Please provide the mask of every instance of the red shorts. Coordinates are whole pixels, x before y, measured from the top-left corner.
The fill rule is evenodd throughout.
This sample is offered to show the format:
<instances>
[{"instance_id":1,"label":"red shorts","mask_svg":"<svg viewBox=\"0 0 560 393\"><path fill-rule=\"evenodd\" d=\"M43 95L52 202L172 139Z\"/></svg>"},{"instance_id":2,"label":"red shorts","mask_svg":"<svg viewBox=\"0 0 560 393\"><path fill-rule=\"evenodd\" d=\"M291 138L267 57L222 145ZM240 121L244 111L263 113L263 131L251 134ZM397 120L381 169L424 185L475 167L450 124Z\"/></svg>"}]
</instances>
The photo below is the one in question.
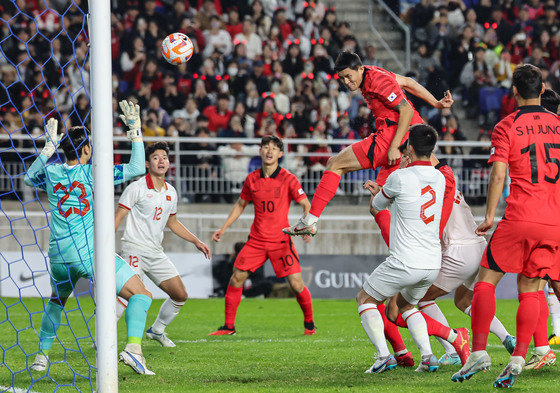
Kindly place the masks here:
<instances>
[{"instance_id":1,"label":"red shorts","mask_svg":"<svg viewBox=\"0 0 560 393\"><path fill-rule=\"evenodd\" d=\"M290 236L286 236L286 240L279 242L267 242L256 240L250 238L243 247L235 260L234 267L240 270L253 272L262 266L269 258L277 277L281 278L293 274L302 272L299 261L299 256L294 246Z\"/></svg>"},{"instance_id":2,"label":"red shorts","mask_svg":"<svg viewBox=\"0 0 560 393\"><path fill-rule=\"evenodd\" d=\"M388 175L398 168L400 161L396 164L391 166L388 165L387 157L389 148L397 129L397 124L389 125L384 124L378 128L377 132L372 134L358 142L352 144L353 151L363 169L374 169L382 167L377 177L376 182L380 185L384 185ZM407 132L401 143L409 137Z\"/></svg>"},{"instance_id":3,"label":"red shorts","mask_svg":"<svg viewBox=\"0 0 560 393\"><path fill-rule=\"evenodd\" d=\"M481 266L498 272L519 273L531 278L538 277L544 278L547 274L551 274L553 268L558 260L560 241L560 226L553 226L535 223L518 221L511 221L503 219L498 225L486 248L481 261Z\"/></svg>"}]
</instances>

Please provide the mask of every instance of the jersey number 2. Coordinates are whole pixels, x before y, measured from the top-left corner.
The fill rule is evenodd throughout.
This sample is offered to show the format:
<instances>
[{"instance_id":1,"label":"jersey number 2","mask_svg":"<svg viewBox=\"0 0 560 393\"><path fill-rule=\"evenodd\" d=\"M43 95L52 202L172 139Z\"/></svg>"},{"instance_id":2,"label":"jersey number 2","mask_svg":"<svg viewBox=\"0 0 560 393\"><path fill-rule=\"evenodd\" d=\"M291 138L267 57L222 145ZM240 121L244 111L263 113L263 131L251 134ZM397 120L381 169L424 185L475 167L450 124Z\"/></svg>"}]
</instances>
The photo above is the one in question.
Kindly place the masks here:
<instances>
[{"instance_id":1,"label":"jersey number 2","mask_svg":"<svg viewBox=\"0 0 560 393\"><path fill-rule=\"evenodd\" d=\"M64 191L64 196L60 198L57 205L59 212L62 216L66 218L73 213L78 215L83 216L90 211L90 206L89 202L86 197L87 197L85 186L77 181L74 181L68 190L62 183L57 183L54 188L55 193L60 190ZM70 196L70 192L77 188L82 192L78 197L80 204L84 205L84 209L80 209L76 207L71 207L64 211L62 209L62 205L67 201Z\"/></svg>"},{"instance_id":2,"label":"jersey number 2","mask_svg":"<svg viewBox=\"0 0 560 393\"><path fill-rule=\"evenodd\" d=\"M421 207L420 213L420 217L422 220L426 225L433 221L434 221L435 217L436 216L432 215L426 218L425 211L427 209L436 203L436 194L432 187L428 185L422 189L421 195L423 195L427 193L430 193L431 197L431 199L423 204Z\"/></svg>"}]
</instances>

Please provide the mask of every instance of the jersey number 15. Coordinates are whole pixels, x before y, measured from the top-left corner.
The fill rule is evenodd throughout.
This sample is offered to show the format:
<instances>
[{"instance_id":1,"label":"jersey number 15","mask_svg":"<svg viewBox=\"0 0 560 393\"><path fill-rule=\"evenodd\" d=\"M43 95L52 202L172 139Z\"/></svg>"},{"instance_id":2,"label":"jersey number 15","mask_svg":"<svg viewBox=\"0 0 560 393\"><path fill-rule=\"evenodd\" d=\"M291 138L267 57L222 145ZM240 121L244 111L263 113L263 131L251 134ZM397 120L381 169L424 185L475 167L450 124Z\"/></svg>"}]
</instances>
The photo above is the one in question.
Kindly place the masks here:
<instances>
[{"instance_id":1,"label":"jersey number 15","mask_svg":"<svg viewBox=\"0 0 560 393\"><path fill-rule=\"evenodd\" d=\"M533 143L520 150L521 154L529 153L530 162L531 170L531 181L534 185L539 182L539 176L536 145L537 144ZM560 149L560 144L556 143L544 143L545 152L546 158L546 164L551 163L557 165L557 172L554 178L549 177L545 175L544 180L549 183L556 184L560 176L560 159L550 156L550 149Z\"/></svg>"}]
</instances>

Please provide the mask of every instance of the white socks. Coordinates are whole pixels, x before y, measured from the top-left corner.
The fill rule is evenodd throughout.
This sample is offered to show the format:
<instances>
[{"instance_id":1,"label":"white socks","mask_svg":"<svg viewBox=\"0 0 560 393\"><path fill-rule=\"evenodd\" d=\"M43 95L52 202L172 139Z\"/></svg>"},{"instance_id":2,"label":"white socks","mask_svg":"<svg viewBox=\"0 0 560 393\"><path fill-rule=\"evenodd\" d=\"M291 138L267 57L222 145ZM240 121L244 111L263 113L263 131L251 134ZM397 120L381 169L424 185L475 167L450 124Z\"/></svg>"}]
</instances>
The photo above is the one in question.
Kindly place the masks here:
<instances>
[{"instance_id":1,"label":"white socks","mask_svg":"<svg viewBox=\"0 0 560 393\"><path fill-rule=\"evenodd\" d=\"M117 322L119 321L127 307L126 300L117 297L116 304L116 318Z\"/></svg>"},{"instance_id":2,"label":"white socks","mask_svg":"<svg viewBox=\"0 0 560 393\"><path fill-rule=\"evenodd\" d=\"M560 303L556 295L552 289L549 289L547 299L549 305L551 324L552 322L553 333L555 336L560 337Z\"/></svg>"},{"instance_id":3,"label":"white socks","mask_svg":"<svg viewBox=\"0 0 560 393\"><path fill-rule=\"evenodd\" d=\"M438 306L434 301L429 301L425 302L418 302L418 308L424 313L445 326L449 326L448 322ZM452 355L457 355L456 351L452 345L447 341L439 337L436 338L444 348L447 354Z\"/></svg>"},{"instance_id":4,"label":"white socks","mask_svg":"<svg viewBox=\"0 0 560 393\"><path fill-rule=\"evenodd\" d=\"M378 353L378 357L384 357L390 355L386 340L384 333L384 325L382 317L375 304L371 303L366 303L358 307L358 311L360 315L362 325L369 339L376 348Z\"/></svg>"},{"instance_id":5,"label":"white socks","mask_svg":"<svg viewBox=\"0 0 560 393\"><path fill-rule=\"evenodd\" d=\"M427 327L426 321L421 314L415 307L413 309L406 311L402 314L403 319L405 320L409 331L414 341L419 349L422 356L431 355L432 353Z\"/></svg>"},{"instance_id":6,"label":"white socks","mask_svg":"<svg viewBox=\"0 0 560 393\"><path fill-rule=\"evenodd\" d=\"M490 332L491 332L497 336L502 343L506 340L507 336L510 335L509 333L499 319L495 316L494 317L490 326ZM468 306L464 311L465 314L470 316L470 314L471 306Z\"/></svg>"},{"instance_id":7,"label":"white socks","mask_svg":"<svg viewBox=\"0 0 560 393\"><path fill-rule=\"evenodd\" d=\"M151 328L154 333L158 334L162 334L164 331L166 326L169 325L178 314L181 308L185 302L174 302L171 298L167 298L162 305L160 309L157 317Z\"/></svg>"}]
</instances>

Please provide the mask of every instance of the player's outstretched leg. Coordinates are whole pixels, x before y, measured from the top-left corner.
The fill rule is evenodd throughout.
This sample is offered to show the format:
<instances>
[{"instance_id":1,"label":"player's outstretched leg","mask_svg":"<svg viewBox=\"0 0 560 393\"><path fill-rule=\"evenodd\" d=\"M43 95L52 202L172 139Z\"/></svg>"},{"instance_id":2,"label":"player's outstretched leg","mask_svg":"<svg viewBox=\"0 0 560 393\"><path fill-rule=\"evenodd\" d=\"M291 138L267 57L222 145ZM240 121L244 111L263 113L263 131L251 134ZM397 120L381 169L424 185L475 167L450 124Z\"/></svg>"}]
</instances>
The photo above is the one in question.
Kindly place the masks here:
<instances>
[{"instance_id":1,"label":"player's outstretched leg","mask_svg":"<svg viewBox=\"0 0 560 393\"><path fill-rule=\"evenodd\" d=\"M377 374L388 371L393 369L397 366L397 362L393 355L389 352L384 334L384 326L383 319L377 307L376 301L372 298L362 289L357 296L358 305L358 311L361 321L362 326L368 337L377 350L377 358L373 365L365 373Z\"/></svg>"},{"instance_id":2,"label":"player's outstretched leg","mask_svg":"<svg viewBox=\"0 0 560 393\"><path fill-rule=\"evenodd\" d=\"M147 368L145 359L142 352L141 342L144 332L148 312L152 302L152 296L139 277L125 261L118 257L116 259L116 278L118 295L129 301L125 314L125 319L127 327L127 344L124 349L119 355L119 360L130 367L138 374L153 375L155 374Z\"/></svg>"},{"instance_id":3,"label":"player's outstretched leg","mask_svg":"<svg viewBox=\"0 0 560 393\"><path fill-rule=\"evenodd\" d=\"M548 294L547 297L549 308L552 327L552 333L549 337L549 345L560 345L560 302L553 288L552 289L553 282L549 282Z\"/></svg>"},{"instance_id":4,"label":"player's outstretched leg","mask_svg":"<svg viewBox=\"0 0 560 393\"><path fill-rule=\"evenodd\" d=\"M536 328L533 337L535 347L530 358L525 364L524 369L539 369L545 366L551 365L556 362L556 356L548 344L547 331L547 327L549 312L545 292L541 290L538 292L539 308L539 316Z\"/></svg>"},{"instance_id":5,"label":"player's outstretched leg","mask_svg":"<svg viewBox=\"0 0 560 393\"><path fill-rule=\"evenodd\" d=\"M64 307L61 305L66 303L67 298L58 298L56 294L52 293L51 298L46 305L42 316L40 332L39 347L39 351L36 356L33 364L29 368L33 371L43 371L47 368L49 360L48 355L60 324L62 312Z\"/></svg>"},{"instance_id":6,"label":"player's outstretched leg","mask_svg":"<svg viewBox=\"0 0 560 393\"><path fill-rule=\"evenodd\" d=\"M297 224L283 229L283 232L289 235L309 235L314 236L317 232L317 222L324 209L337 192L342 175L346 173L363 169L353 150L352 146L348 146L335 156L331 157L327 163L327 167L322 176L319 184L316 189L311 203L311 207L308 214L300 219Z\"/></svg>"},{"instance_id":7,"label":"player's outstretched leg","mask_svg":"<svg viewBox=\"0 0 560 393\"><path fill-rule=\"evenodd\" d=\"M179 313L182 307L185 303L188 297L186 289L183 282L179 276L175 276L170 279L163 281L159 285L170 297L166 299L160 308L157 318L152 325L146 332L146 337L157 341L164 347L174 347L176 346L171 339L168 338L165 328L172 322Z\"/></svg>"},{"instance_id":8,"label":"player's outstretched leg","mask_svg":"<svg viewBox=\"0 0 560 393\"><path fill-rule=\"evenodd\" d=\"M423 314L427 315L440 323L445 326L449 328L449 323L437 304L433 301L422 301L418 303L418 307ZM461 365L461 360L455 349L452 344L440 337L436 337L438 341L444 348L446 352L441 357L438 361L440 366L453 365Z\"/></svg>"},{"instance_id":9,"label":"player's outstretched leg","mask_svg":"<svg viewBox=\"0 0 560 393\"><path fill-rule=\"evenodd\" d=\"M312 299L311 294L308 289L304 284L300 273L295 273L287 276L288 282L296 294L296 298L298 303L299 304L304 316L304 335L316 335L316 330L314 322L313 313Z\"/></svg>"}]
</instances>

